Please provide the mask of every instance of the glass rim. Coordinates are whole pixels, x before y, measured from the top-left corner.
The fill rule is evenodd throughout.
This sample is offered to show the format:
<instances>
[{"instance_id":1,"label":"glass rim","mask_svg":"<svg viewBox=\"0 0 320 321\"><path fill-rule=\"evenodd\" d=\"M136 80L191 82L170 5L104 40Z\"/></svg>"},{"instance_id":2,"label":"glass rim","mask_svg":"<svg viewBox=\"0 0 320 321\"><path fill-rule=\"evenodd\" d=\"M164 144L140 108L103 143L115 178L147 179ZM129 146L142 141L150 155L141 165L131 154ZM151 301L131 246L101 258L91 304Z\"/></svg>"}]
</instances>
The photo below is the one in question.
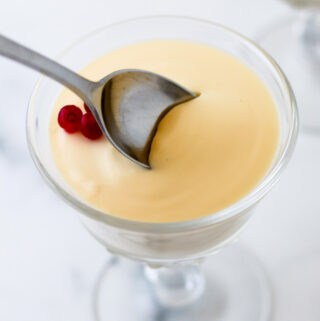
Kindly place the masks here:
<instances>
[{"instance_id":1,"label":"glass rim","mask_svg":"<svg viewBox=\"0 0 320 321\"><path fill-rule=\"evenodd\" d=\"M45 168L37 151L37 148L33 142L29 121L32 108L35 104L35 100L39 90L40 85L48 78L44 76L40 76L34 88L28 104L27 117L27 142L30 154L36 166L47 182L55 192L67 202L84 215L90 218L101 222L116 228L136 232L165 234L166 233L177 233L206 227L238 215L243 211L255 204L266 195L278 178L291 156L296 142L298 130L298 112L295 97L290 85L285 75L274 59L263 49L258 45L248 38L233 30L218 23L212 22L208 20L185 16L169 15L152 15L123 20L94 30L79 38L64 50L57 57L57 61L79 44L93 36L107 29L128 23L138 21L162 19L171 19L183 21L188 21L206 24L210 26L237 37L241 41L249 45L250 49L261 54L265 60L277 75L281 84L281 91L286 94L290 106L291 120L287 136L285 138L284 147L277 161L273 166L270 172L247 194L239 200L227 207L223 209L196 219L186 221L170 222L149 222L137 221L121 218L101 211L83 202L77 200L69 193L61 187Z\"/></svg>"}]
</instances>

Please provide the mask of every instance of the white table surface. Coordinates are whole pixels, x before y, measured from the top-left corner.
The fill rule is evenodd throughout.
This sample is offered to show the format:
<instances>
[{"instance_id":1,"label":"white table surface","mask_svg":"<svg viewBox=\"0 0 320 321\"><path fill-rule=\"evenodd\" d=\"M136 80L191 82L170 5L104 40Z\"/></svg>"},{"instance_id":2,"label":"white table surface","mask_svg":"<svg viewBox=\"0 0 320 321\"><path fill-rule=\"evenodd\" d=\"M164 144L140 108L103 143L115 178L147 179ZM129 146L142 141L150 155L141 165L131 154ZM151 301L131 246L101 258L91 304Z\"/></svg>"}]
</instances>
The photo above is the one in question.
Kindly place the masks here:
<instances>
[{"instance_id":1,"label":"white table surface","mask_svg":"<svg viewBox=\"0 0 320 321\"><path fill-rule=\"evenodd\" d=\"M93 283L106 258L106 252L81 226L73 210L65 205L45 184L34 167L27 151L24 125L27 103L38 75L34 72L0 57L0 264L0 321L91 321L90 298ZM259 207L256 214L240 237L241 241L254 251L269 272L274 288L275 300L274 321L320 321L320 272L320 138L301 134L292 162L279 183ZM115 1L99 0L0 0L0 32L53 57L77 38L96 28L112 22L142 15L167 14L189 15L223 23L251 37L267 24L290 13L290 9L279 1L235 0L199 0L195 1L165 0L119 0Z\"/></svg>"}]
</instances>

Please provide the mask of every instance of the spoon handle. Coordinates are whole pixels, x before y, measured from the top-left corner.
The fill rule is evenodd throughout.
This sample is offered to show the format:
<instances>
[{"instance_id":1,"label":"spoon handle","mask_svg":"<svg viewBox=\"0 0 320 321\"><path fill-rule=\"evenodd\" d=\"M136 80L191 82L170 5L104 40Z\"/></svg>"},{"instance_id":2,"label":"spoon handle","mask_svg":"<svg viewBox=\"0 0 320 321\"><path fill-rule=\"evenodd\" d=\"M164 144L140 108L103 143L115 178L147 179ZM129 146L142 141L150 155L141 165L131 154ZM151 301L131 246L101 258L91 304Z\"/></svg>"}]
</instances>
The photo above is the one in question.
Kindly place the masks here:
<instances>
[{"instance_id":1,"label":"spoon handle","mask_svg":"<svg viewBox=\"0 0 320 321\"><path fill-rule=\"evenodd\" d=\"M77 94L81 98L82 98L84 101L90 91L90 89L96 84L84 78L67 68L42 55L15 42L5 37L0 34L0 54L6 57L21 63L44 74L49 77L64 85Z\"/></svg>"}]
</instances>

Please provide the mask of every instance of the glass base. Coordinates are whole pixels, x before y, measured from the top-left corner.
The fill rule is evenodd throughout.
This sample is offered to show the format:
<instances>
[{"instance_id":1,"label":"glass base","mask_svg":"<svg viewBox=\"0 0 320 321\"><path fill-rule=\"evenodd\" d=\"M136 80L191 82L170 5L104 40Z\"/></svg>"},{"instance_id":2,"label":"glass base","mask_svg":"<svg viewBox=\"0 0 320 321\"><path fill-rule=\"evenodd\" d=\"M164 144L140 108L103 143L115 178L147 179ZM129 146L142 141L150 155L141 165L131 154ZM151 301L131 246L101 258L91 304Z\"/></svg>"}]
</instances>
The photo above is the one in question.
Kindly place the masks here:
<instances>
[{"instance_id":1,"label":"glass base","mask_svg":"<svg viewBox=\"0 0 320 321\"><path fill-rule=\"evenodd\" d=\"M298 16L294 16L267 28L256 37L256 41L274 58L283 70L291 84L297 100L297 104L299 109L301 129L305 132L320 135L320 110L319 106L320 96L320 56L319 52L320 42L319 35L312 32L313 25L307 19L303 19Z\"/></svg>"},{"instance_id":2,"label":"glass base","mask_svg":"<svg viewBox=\"0 0 320 321\"><path fill-rule=\"evenodd\" d=\"M93 300L94 313L97 321L130 321L135 320L144 321L186 321L190 320L213 321L265 321L269 319L271 301L269 283L264 271L255 257L246 250L238 246L233 245L226 248L217 254L207 259L203 264L202 269L206 282L205 289L201 297L193 303L180 308L166 308L160 305L155 297L150 283L145 276L143 265L129 260L114 258L110 260L98 279Z\"/></svg>"}]
</instances>

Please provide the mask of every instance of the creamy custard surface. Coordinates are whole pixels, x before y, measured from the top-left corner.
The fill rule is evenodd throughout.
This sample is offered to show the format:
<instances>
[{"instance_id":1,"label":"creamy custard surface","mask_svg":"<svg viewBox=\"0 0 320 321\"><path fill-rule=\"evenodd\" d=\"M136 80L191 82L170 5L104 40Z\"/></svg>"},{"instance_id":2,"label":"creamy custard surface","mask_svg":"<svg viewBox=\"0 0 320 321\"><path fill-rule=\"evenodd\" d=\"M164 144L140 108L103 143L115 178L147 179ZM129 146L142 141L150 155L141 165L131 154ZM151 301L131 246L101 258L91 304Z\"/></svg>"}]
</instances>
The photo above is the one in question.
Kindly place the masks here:
<instances>
[{"instance_id":1,"label":"creamy custard surface","mask_svg":"<svg viewBox=\"0 0 320 321\"><path fill-rule=\"evenodd\" d=\"M50 126L50 136L53 154L57 167L68 184L88 204L108 214L130 220L150 222L170 222L191 220L211 214L229 206L248 194L263 178L270 167L278 146L279 124L275 104L264 83L246 66L230 55L219 50L203 45L187 42L159 40L132 45L111 52L93 62L82 71L83 75L93 80L97 80L116 70L126 68L135 68L153 71L169 78L194 91L201 93L200 97L172 109L160 123L152 145L150 156L151 171L141 168L124 157L104 138L92 142L79 134L68 134L57 124L57 115L61 107L68 104L74 104L82 107L82 101L66 88L55 103Z\"/></svg>"}]
</instances>

